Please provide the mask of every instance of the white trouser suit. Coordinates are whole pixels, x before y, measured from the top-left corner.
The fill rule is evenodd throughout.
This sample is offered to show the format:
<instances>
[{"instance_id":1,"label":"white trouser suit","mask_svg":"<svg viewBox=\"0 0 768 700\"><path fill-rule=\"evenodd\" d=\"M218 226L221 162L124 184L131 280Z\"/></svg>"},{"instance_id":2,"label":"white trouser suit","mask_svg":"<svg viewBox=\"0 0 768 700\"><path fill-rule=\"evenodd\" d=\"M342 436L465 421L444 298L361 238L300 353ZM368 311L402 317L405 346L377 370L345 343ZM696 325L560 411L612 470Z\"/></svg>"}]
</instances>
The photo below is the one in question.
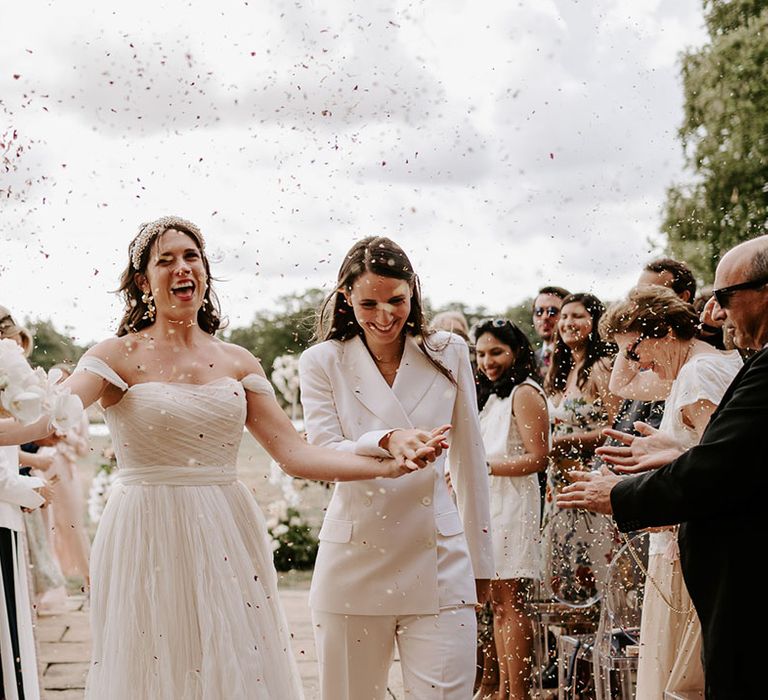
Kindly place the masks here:
<instances>
[{"instance_id":1,"label":"white trouser suit","mask_svg":"<svg viewBox=\"0 0 768 700\"><path fill-rule=\"evenodd\" d=\"M475 388L466 343L455 335L439 332L429 338L433 356L456 378L455 386L430 363L414 339L409 336L394 385L388 387L361 339L324 342L306 351L299 362L306 431L311 443L366 455L389 456L377 445L384 433L396 428L432 428L449 422L454 427L449 435L451 475L458 502L458 511L443 478L445 455L425 469L400 478L337 483L320 535L321 542L310 594L321 674L323 700L377 700L385 697L386 681L396 640L399 648L407 697L429 700L466 700L471 697L475 662L475 580L493 577L487 473L476 405Z\"/></svg>"}]
</instances>

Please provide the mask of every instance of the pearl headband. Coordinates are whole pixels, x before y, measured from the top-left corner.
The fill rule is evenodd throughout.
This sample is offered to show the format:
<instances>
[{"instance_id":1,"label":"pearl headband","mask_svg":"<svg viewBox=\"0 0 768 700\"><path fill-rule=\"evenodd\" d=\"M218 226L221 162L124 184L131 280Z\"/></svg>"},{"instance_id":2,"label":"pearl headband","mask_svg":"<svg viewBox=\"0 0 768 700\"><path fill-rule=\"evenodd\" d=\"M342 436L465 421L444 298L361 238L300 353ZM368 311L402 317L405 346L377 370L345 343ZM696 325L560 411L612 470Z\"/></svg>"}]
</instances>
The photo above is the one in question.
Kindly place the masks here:
<instances>
[{"instance_id":1,"label":"pearl headband","mask_svg":"<svg viewBox=\"0 0 768 700\"><path fill-rule=\"evenodd\" d=\"M198 241L202 253L204 249L204 240L200 231L197 226L186 220L176 216L165 216L153 221L141 224L139 228L139 232L131 244L130 249L130 255L133 268L138 271L140 267L142 256L148 244L156 236L169 229L176 229L193 234Z\"/></svg>"}]
</instances>

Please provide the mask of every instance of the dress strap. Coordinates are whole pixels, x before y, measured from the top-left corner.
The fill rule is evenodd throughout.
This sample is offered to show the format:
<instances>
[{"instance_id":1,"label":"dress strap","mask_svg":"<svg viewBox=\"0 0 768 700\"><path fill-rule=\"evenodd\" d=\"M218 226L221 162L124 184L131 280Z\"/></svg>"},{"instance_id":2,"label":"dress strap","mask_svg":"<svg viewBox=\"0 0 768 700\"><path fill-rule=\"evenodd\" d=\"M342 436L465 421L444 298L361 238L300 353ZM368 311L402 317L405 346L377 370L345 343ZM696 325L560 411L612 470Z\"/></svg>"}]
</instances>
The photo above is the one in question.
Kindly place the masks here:
<instances>
[{"instance_id":1,"label":"dress strap","mask_svg":"<svg viewBox=\"0 0 768 700\"><path fill-rule=\"evenodd\" d=\"M91 355L85 355L80 359L74 371L88 371L104 379L123 391L127 391L129 386L108 364L101 359Z\"/></svg>"},{"instance_id":2,"label":"dress strap","mask_svg":"<svg viewBox=\"0 0 768 700\"><path fill-rule=\"evenodd\" d=\"M246 390L254 393L268 395L274 397L275 393L273 386L265 377L255 373L251 373L242 378L240 381L242 385Z\"/></svg>"}]
</instances>

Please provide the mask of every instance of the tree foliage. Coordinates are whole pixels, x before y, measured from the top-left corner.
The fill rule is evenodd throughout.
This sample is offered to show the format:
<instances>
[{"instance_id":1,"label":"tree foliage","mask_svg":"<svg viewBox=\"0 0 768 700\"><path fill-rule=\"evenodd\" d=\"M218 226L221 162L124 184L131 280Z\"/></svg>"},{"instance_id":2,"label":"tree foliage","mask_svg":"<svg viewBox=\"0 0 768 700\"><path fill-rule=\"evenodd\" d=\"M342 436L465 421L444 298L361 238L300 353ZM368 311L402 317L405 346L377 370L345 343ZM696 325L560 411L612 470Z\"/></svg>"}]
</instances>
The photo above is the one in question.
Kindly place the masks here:
<instances>
[{"instance_id":1,"label":"tree foliage","mask_svg":"<svg viewBox=\"0 0 768 700\"><path fill-rule=\"evenodd\" d=\"M80 357L84 353L86 348L77 345L70 336L57 330L51 320L39 320L32 322L27 322L27 326L34 336L34 348L29 358L30 364L34 367L42 367L47 370L56 364L63 363L76 364Z\"/></svg>"},{"instance_id":2,"label":"tree foliage","mask_svg":"<svg viewBox=\"0 0 768 700\"><path fill-rule=\"evenodd\" d=\"M316 314L324 299L325 293L318 289L309 289L304 292L287 295L279 298L274 308L257 312L250 326L232 329L227 336L228 341L245 347L259 359L267 375L271 374L274 361L278 356L286 354L298 354L308 347L313 337Z\"/></svg>"},{"instance_id":3,"label":"tree foliage","mask_svg":"<svg viewBox=\"0 0 768 700\"><path fill-rule=\"evenodd\" d=\"M689 262L707 281L711 279L720 256L735 244L764 233L768 219L768 0L704 0L705 16L710 41L699 49L686 52L682 59L682 75L685 100L684 121L679 133L682 140L687 164L693 175L692 183L674 185L668 191L663 227L668 236L670 254Z\"/></svg>"}]
</instances>

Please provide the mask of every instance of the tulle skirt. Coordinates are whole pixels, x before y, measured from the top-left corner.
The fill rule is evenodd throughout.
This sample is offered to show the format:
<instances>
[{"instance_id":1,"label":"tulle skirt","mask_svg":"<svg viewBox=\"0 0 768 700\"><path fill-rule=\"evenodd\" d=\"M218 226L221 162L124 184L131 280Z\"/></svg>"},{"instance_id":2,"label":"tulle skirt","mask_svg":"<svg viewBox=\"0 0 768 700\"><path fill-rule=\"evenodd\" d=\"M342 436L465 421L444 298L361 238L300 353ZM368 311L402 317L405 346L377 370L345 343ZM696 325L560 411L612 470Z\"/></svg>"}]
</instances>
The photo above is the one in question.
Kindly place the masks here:
<instances>
[{"instance_id":1,"label":"tulle skirt","mask_svg":"<svg viewBox=\"0 0 768 700\"><path fill-rule=\"evenodd\" d=\"M262 700L270 699L291 700L303 698L298 671L292 655L289 635L278 597L277 581L263 518L247 487L231 478L229 482L178 486L189 481L178 467L163 480L164 468L126 471L146 473L114 486L93 544L91 607L93 653L85 696L90 700Z\"/></svg>"}]
</instances>

